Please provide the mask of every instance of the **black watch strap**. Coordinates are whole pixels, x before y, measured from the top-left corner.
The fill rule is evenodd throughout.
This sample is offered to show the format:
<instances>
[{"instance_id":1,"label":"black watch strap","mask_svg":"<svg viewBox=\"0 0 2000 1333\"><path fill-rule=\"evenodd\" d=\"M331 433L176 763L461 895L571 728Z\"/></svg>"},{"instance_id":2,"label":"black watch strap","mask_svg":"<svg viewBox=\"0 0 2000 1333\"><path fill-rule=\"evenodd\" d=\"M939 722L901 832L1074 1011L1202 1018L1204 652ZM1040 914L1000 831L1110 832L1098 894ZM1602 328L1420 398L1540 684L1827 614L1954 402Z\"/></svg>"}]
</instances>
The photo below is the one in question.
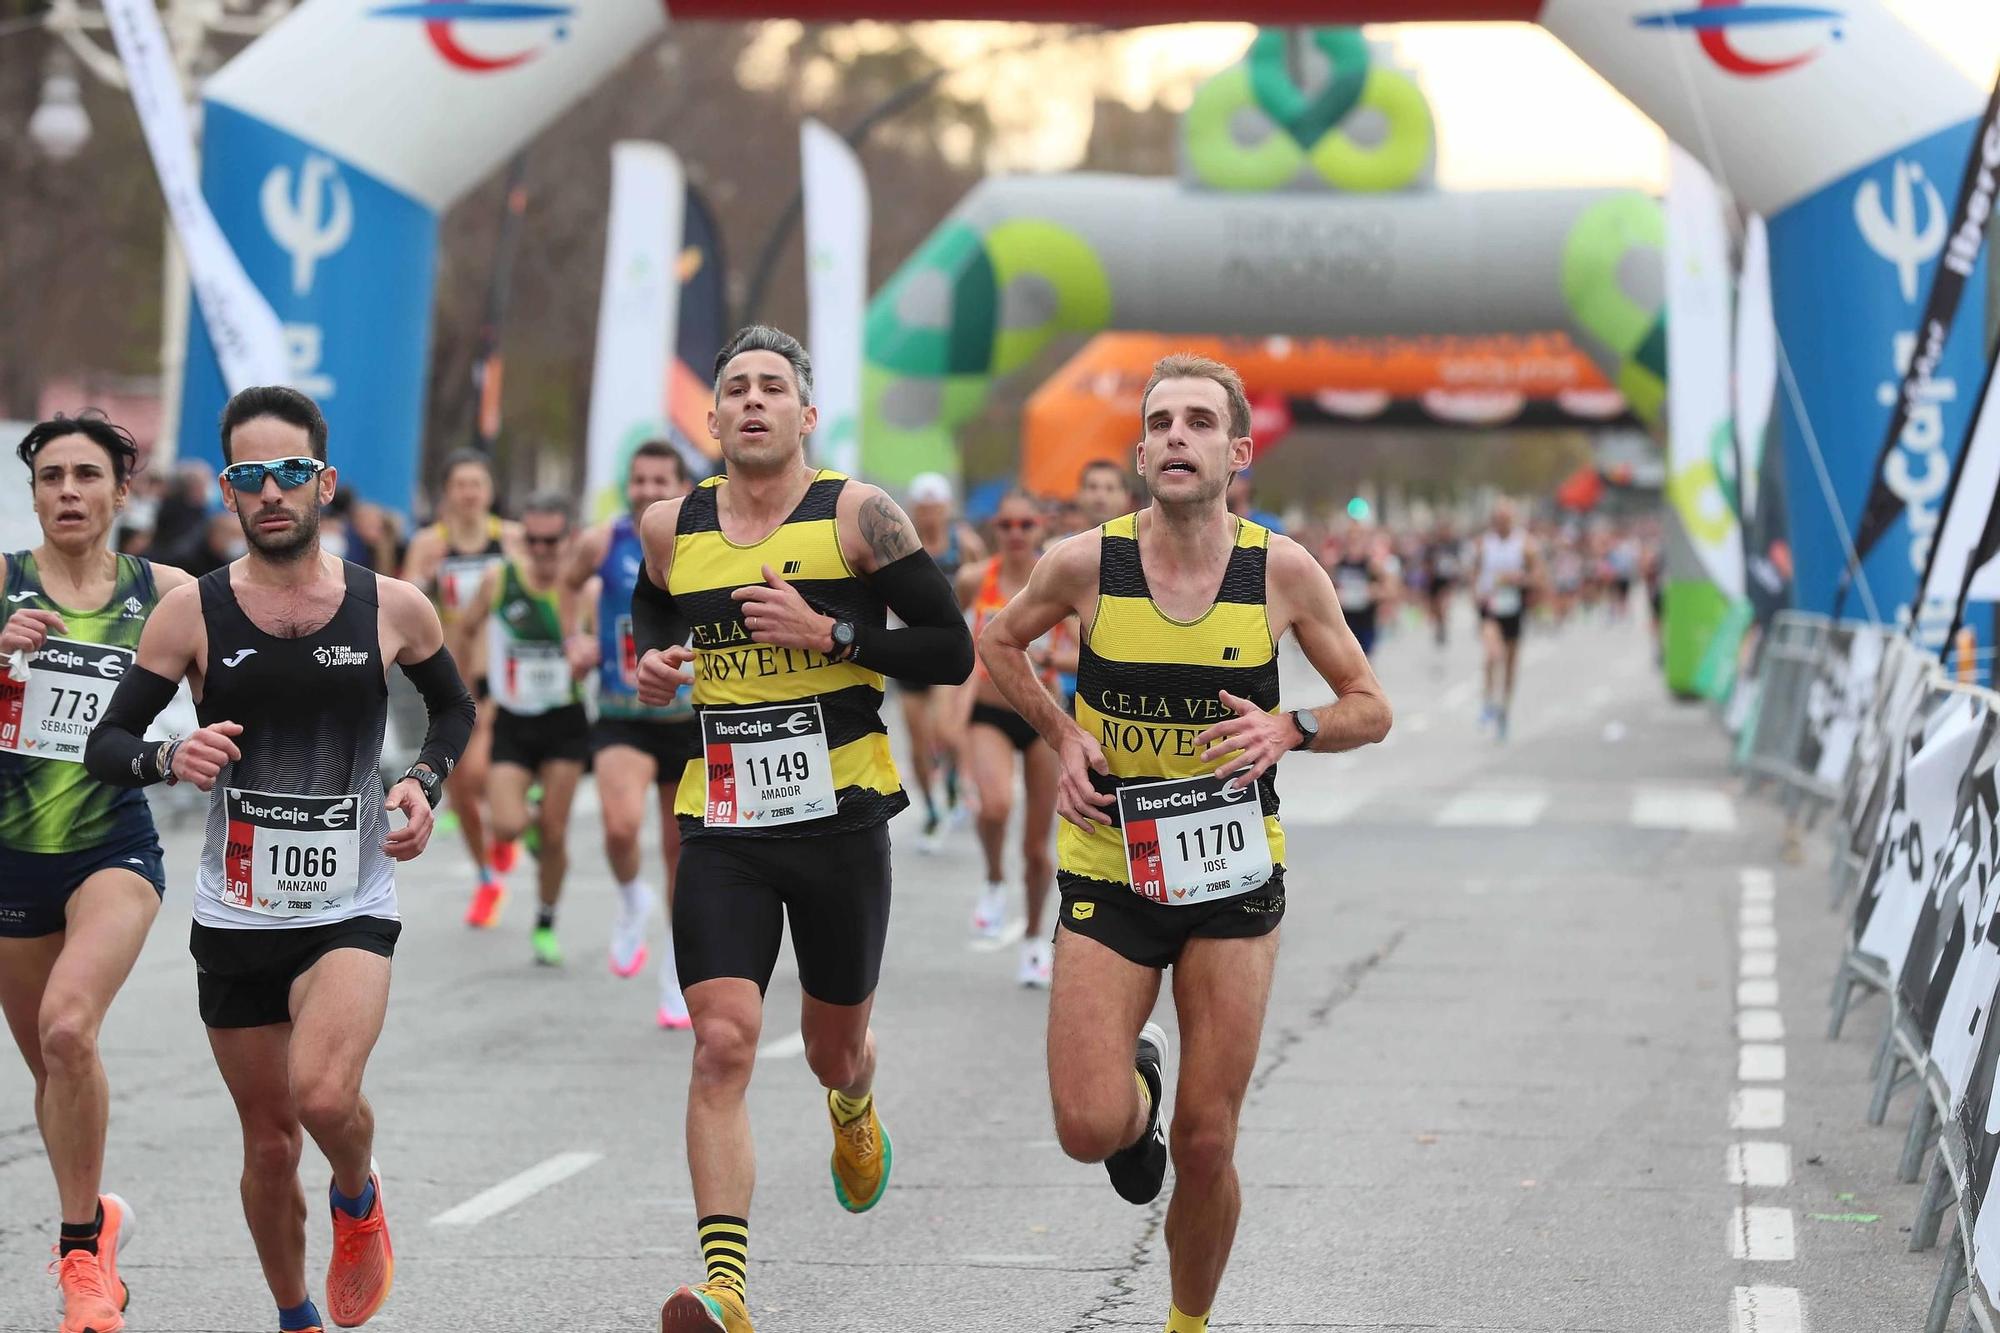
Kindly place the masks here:
<instances>
[{"instance_id":1,"label":"black watch strap","mask_svg":"<svg viewBox=\"0 0 2000 1333\"><path fill-rule=\"evenodd\" d=\"M403 778L417 780L429 804L434 811L443 797L444 779L426 766L414 765L404 773Z\"/></svg>"}]
</instances>

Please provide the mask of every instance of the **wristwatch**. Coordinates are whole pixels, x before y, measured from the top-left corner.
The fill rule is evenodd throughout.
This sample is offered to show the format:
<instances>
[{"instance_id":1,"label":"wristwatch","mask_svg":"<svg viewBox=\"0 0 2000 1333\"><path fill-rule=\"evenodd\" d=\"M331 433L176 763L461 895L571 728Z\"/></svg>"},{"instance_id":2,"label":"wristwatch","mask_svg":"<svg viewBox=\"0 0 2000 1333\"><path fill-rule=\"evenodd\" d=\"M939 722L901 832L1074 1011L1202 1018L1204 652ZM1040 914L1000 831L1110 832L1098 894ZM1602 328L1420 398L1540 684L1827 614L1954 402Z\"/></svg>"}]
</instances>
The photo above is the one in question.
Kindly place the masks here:
<instances>
[{"instance_id":1,"label":"wristwatch","mask_svg":"<svg viewBox=\"0 0 2000 1333\"><path fill-rule=\"evenodd\" d=\"M402 775L404 779L411 779L418 782L430 806L434 810L442 799L443 791L443 778L426 766L419 764L411 767Z\"/></svg>"},{"instance_id":2,"label":"wristwatch","mask_svg":"<svg viewBox=\"0 0 2000 1333\"><path fill-rule=\"evenodd\" d=\"M836 619L831 627L830 633L833 645L833 656L836 661L846 661L852 658L856 645L856 627L851 621Z\"/></svg>"},{"instance_id":3,"label":"wristwatch","mask_svg":"<svg viewBox=\"0 0 2000 1333\"><path fill-rule=\"evenodd\" d=\"M1296 751L1310 749L1319 732L1319 724L1316 714L1310 710L1292 710L1290 715L1295 725L1301 734L1300 740L1291 748Z\"/></svg>"}]
</instances>

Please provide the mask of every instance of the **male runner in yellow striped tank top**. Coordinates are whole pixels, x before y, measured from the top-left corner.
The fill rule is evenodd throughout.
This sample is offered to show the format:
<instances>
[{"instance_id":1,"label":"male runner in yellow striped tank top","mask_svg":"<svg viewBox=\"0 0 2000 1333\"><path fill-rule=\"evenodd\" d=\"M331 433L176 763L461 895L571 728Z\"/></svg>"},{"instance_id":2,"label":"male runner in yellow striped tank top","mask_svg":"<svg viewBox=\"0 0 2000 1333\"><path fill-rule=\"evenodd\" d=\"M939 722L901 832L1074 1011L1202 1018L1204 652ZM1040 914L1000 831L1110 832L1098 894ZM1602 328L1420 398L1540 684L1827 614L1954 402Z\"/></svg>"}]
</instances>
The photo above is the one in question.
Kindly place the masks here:
<instances>
[{"instance_id":1,"label":"male runner in yellow striped tank top","mask_svg":"<svg viewBox=\"0 0 2000 1333\"><path fill-rule=\"evenodd\" d=\"M674 955L696 1038L685 1135L707 1281L678 1287L661 1310L662 1333L751 1333L744 1297L754 1159L745 1099L763 1023L763 999L788 918L803 994L800 1022L807 1062L826 1090L834 1138L831 1172L837 1200L851 1213L872 1209L888 1185L893 1149L874 1107L875 1042L869 1023L891 903L888 819L907 806L880 714L886 676L941 685L962 683L973 667L971 640L951 589L901 509L879 489L809 465L804 444L817 422L807 353L790 335L756 325L736 334L718 355L711 425L727 470L686 496L652 504L639 524L646 563L632 597L641 704L663 706L691 679L703 750L685 766L677 806L682 841L672 913Z\"/></svg>"},{"instance_id":2,"label":"male runner in yellow striped tank top","mask_svg":"<svg viewBox=\"0 0 2000 1333\"><path fill-rule=\"evenodd\" d=\"M1060 756L1059 917L1049 1024L1050 1077L1059 1142L1073 1159L1104 1163L1121 1197L1144 1204L1158 1197L1169 1152L1162 1112L1166 1035L1149 1020L1165 969L1172 966L1183 1050L1170 1145L1178 1183L1166 1217L1172 1291L1168 1333L1203 1333L1235 1234L1241 1196L1232 1159L1238 1119L1256 1058L1285 904L1285 837L1279 822L1274 766L1288 750L1342 751L1383 739L1391 710L1320 563L1300 545L1227 511L1228 481L1251 461L1249 408L1237 373L1203 357L1171 356L1158 363L1145 391L1138 468L1152 489L1151 506L1059 543L1039 563L1027 587L982 632L980 653L991 679ZM1066 715L1039 682L1026 648L1071 614L1084 629L1074 716ZM1290 632L1338 701L1290 713L1279 707L1277 645Z\"/></svg>"}]
</instances>

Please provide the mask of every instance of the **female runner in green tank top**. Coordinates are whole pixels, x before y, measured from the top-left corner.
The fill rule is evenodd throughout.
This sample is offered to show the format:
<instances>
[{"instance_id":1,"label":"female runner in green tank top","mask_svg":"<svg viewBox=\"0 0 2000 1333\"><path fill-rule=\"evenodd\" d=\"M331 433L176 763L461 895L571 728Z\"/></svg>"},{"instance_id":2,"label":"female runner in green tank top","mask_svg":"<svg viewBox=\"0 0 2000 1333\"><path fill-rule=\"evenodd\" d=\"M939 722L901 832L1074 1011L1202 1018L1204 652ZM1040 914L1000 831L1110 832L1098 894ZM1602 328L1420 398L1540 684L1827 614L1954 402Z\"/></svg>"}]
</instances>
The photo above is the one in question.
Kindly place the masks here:
<instances>
[{"instance_id":1,"label":"female runner in green tank top","mask_svg":"<svg viewBox=\"0 0 2000 1333\"><path fill-rule=\"evenodd\" d=\"M128 1294L117 1270L117 1248L131 1230L131 1209L117 1195L100 1192L109 1098L96 1040L109 1005L135 962L165 892L161 848L143 795L98 783L82 767L83 744L132 656L146 619L160 596L190 576L110 549L109 536L125 500L138 451L129 433L94 413L39 423L16 450L29 469L42 542L32 550L0 555L0 868L0 1007L35 1081L36 1113L61 1200L58 1271L67 1328L119 1329Z\"/></svg>"}]
</instances>

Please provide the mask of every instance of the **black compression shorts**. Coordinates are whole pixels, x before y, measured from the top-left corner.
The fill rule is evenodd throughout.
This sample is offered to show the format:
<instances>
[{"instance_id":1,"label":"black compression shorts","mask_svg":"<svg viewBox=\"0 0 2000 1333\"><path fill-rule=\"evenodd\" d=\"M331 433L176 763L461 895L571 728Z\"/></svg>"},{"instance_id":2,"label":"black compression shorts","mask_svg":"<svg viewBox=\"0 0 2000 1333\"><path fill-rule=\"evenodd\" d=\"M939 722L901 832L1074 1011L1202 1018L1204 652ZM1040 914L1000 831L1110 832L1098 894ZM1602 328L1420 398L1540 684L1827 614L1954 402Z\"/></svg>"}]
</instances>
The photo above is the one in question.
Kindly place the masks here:
<instances>
[{"instance_id":1,"label":"black compression shorts","mask_svg":"<svg viewBox=\"0 0 2000 1333\"><path fill-rule=\"evenodd\" d=\"M1090 938L1139 966L1162 970L1177 962L1189 938L1255 938L1278 928L1285 912L1284 867L1280 866L1259 892L1194 906L1170 906L1146 900L1124 886L1059 870L1056 881L1060 896L1059 928Z\"/></svg>"},{"instance_id":2,"label":"black compression shorts","mask_svg":"<svg viewBox=\"0 0 2000 1333\"><path fill-rule=\"evenodd\" d=\"M400 921L365 916L324 925L293 928L220 928L193 923L189 949L197 964L198 1007L205 1026L218 1029L252 1028L290 1022L289 995L293 982L328 953L350 947L391 959L401 927Z\"/></svg>"},{"instance_id":3,"label":"black compression shorts","mask_svg":"<svg viewBox=\"0 0 2000 1333\"><path fill-rule=\"evenodd\" d=\"M656 783L671 790L678 786L688 761L701 755L700 725L697 719L669 722L602 716L589 729L589 751L593 757L606 748L624 746L639 750L656 761Z\"/></svg>"},{"instance_id":4,"label":"black compression shorts","mask_svg":"<svg viewBox=\"0 0 2000 1333\"><path fill-rule=\"evenodd\" d=\"M987 725L1001 732L1024 755L1040 738L1032 724L1019 714L1009 709L975 701L970 716L969 725Z\"/></svg>"},{"instance_id":5,"label":"black compression shorts","mask_svg":"<svg viewBox=\"0 0 2000 1333\"><path fill-rule=\"evenodd\" d=\"M823 1003L857 1005L872 995L879 977L892 893L888 826L881 824L867 829L809 837L712 837L685 839L680 852L672 913L673 941L679 981L684 991L707 979L745 977L767 990L789 915L795 956L804 992Z\"/></svg>"},{"instance_id":6,"label":"black compression shorts","mask_svg":"<svg viewBox=\"0 0 2000 1333\"><path fill-rule=\"evenodd\" d=\"M590 754L588 718L581 703L573 703L536 715L520 715L501 708L496 708L491 753L492 764L511 764L536 772L545 763L553 761L588 762Z\"/></svg>"}]
</instances>

